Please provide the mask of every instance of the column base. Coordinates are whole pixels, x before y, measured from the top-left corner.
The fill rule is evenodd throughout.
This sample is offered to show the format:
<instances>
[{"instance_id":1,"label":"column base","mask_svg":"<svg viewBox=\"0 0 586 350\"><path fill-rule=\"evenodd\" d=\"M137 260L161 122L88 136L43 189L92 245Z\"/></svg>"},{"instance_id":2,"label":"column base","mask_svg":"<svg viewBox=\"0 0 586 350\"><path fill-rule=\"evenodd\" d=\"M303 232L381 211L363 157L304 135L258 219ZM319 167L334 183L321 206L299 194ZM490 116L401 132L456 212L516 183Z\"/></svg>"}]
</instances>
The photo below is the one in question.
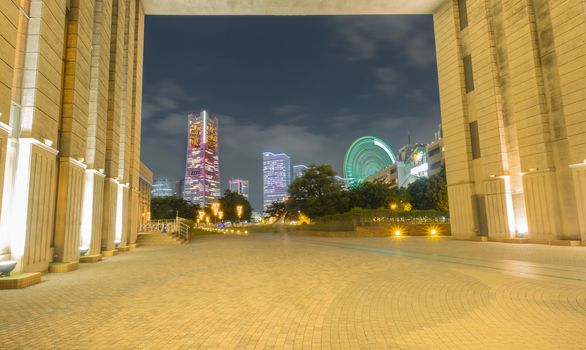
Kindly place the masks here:
<instances>
[{"instance_id":1,"label":"column base","mask_svg":"<svg viewBox=\"0 0 586 350\"><path fill-rule=\"evenodd\" d=\"M504 243L511 243L518 244L529 243L529 239L527 238L506 238L501 241Z\"/></svg>"},{"instance_id":2,"label":"column base","mask_svg":"<svg viewBox=\"0 0 586 350\"><path fill-rule=\"evenodd\" d=\"M92 255L88 255L82 256L80 258L80 263L96 263L102 260L102 254L96 254Z\"/></svg>"},{"instance_id":3,"label":"column base","mask_svg":"<svg viewBox=\"0 0 586 350\"><path fill-rule=\"evenodd\" d=\"M573 246L571 247L577 246L581 246L582 242L583 241L577 240L553 240L549 241L550 246L551 245L558 246Z\"/></svg>"},{"instance_id":4,"label":"column base","mask_svg":"<svg viewBox=\"0 0 586 350\"><path fill-rule=\"evenodd\" d=\"M120 246L116 248L118 252L127 252L131 249L127 246Z\"/></svg>"},{"instance_id":5,"label":"column base","mask_svg":"<svg viewBox=\"0 0 586 350\"><path fill-rule=\"evenodd\" d=\"M106 250L101 252L101 255L105 257L107 257L114 256L118 254L118 252L115 248L114 250Z\"/></svg>"},{"instance_id":6,"label":"column base","mask_svg":"<svg viewBox=\"0 0 586 350\"><path fill-rule=\"evenodd\" d=\"M0 278L0 290L7 289L22 289L41 282L41 272L34 272L32 273L19 273L12 275L8 277L4 277Z\"/></svg>"},{"instance_id":7,"label":"column base","mask_svg":"<svg viewBox=\"0 0 586 350\"><path fill-rule=\"evenodd\" d=\"M61 273L73 271L79 269L79 262L52 262L50 263L49 264L49 273Z\"/></svg>"},{"instance_id":8,"label":"column base","mask_svg":"<svg viewBox=\"0 0 586 350\"><path fill-rule=\"evenodd\" d=\"M130 243L128 246L129 250L131 250L131 251L136 249L137 248L137 244L135 243Z\"/></svg>"}]
</instances>

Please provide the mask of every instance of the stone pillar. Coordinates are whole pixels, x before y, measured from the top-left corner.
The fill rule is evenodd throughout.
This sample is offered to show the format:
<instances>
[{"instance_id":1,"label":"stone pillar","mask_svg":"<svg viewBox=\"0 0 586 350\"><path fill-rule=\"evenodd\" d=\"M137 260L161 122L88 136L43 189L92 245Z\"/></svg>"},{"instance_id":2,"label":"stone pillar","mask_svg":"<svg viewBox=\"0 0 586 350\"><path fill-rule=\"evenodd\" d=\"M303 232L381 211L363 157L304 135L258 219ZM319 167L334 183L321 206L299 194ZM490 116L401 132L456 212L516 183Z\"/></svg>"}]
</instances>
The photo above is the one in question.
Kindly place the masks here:
<instances>
[{"instance_id":1,"label":"stone pillar","mask_svg":"<svg viewBox=\"0 0 586 350\"><path fill-rule=\"evenodd\" d=\"M459 28L457 22L456 12L451 1L446 1L434 12L434 29L436 40L436 51L437 57L441 114L444 138L443 142L447 175L450 211L450 219L452 227L452 237L460 239L466 239L479 234L478 226L477 211L475 203L476 185L474 181L474 172L470 150L470 137L468 129L468 123L467 102L463 93L463 66L460 39L458 34Z\"/></svg>"},{"instance_id":2,"label":"stone pillar","mask_svg":"<svg viewBox=\"0 0 586 350\"><path fill-rule=\"evenodd\" d=\"M496 240L500 240L514 237L515 222L514 219L514 210L510 183L508 177L502 177L484 181L488 224L489 238Z\"/></svg>"},{"instance_id":3,"label":"stone pillar","mask_svg":"<svg viewBox=\"0 0 586 350\"><path fill-rule=\"evenodd\" d=\"M19 145L12 202L9 227L11 228L11 258L18 261L17 271L33 272L47 270L49 261L52 261L51 246L54 219L56 176L56 158L58 151L49 145L32 138L20 138Z\"/></svg>"},{"instance_id":4,"label":"stone pillar","mask_svg":"<svg viewBox=\"0 0 586 350\"><path fill-rule=\"evenodd\" d=\"M89 89L92 29L93 25L92 16L94 12L94 1L84 0L70 0L66 39L65 65L62 98L63 104L60 125L60 158L54 245L56 260L62 262L77 262L79 258L81 219L86 164L83 163L86 150L87 129L89 106Z\"/></svg>"},{"instance_id":5,"label":"stone pillar","mask_svg":"<svg viewBox=\"0 0 586 350\"><path fill-rule=\"evenodd\" d=\"M57 200L54 243L56 260L62 262L77 262L79 259L79 252L81 244L80 237L81 220L83 199L83 189L86 165L70 157L61 157L59 160L59 170Z\"/></svg>"},{"instance_id":6,"label":"stone pillar","mask_svg":"<svg viewBox=\"0 0 586 350\"><path fill-rule=\"evenodd\" d=\"M577 201L577 208L578 218L580 226L580 232L582 244L586 245L586 159L583 163L579 163L571 166L574 181L574 185Z\"/></svg>"},{"instance_id":7,"label":"stone pillar","mask_svg":"<svg viewBox=\"0 0 586 350\"><path fill-rule=\"evenodd\" d=\"M88 169L85 174L84 197L82 213L81 236L81 246L89 248L88 255L93 255L100 254L101 250L102 234L102 215L104 196L104 174L93 169Z\"/></svg>"},{"instance_id":8,"label":"stone pillar","mask_svg":"<svg viewBox=\"0 0 586 350\"><path fill-rule=\"evenodd\" d=\"M111 252L115 250L116 220L117 203L118 181L108 177L104 182L103 211L102 237L101 242L101 246L102 252Z\"/></svg>"}]
</instances>

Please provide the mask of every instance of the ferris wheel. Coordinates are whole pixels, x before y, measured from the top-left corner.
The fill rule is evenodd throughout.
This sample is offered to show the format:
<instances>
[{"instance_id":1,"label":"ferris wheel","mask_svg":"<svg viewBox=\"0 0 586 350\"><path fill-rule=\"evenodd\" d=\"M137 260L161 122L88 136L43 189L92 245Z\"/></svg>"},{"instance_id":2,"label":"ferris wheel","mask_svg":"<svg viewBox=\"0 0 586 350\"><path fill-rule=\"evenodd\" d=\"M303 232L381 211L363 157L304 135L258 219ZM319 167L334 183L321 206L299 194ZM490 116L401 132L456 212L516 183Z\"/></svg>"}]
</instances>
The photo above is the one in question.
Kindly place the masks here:
<instances>
[{"instance_id":1,"label":"ferris wheel","mask_svg":"<svg viewBox=\"0 0 586 350\"><path fill-rule=\"evenodd\" d=\"M356 185L361 183L368 177L380 171L396 162L396 156L389 146L385 142L378 138L371 136L364 136L353 142L346 153L344 161L344 174L351 184Z\"/></svg>"}]
</instances>

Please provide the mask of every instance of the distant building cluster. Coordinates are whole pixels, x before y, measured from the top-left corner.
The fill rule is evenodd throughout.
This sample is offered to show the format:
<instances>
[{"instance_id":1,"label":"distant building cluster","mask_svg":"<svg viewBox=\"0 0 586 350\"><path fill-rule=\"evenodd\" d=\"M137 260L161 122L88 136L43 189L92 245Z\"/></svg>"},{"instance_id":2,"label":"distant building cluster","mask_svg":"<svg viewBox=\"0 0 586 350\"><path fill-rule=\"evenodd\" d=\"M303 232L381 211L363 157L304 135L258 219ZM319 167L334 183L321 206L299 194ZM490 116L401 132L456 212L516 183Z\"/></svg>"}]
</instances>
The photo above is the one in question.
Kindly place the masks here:
<instances>
[{"instance_id":1,"label":"distant building cluster","mask_svg":"<svg viewBox=\"0 0 586 350\"><path fill-rule=\"evenodd\" d=\"M427 177L439 174L444 163L444 156L441 129L435 133L433 141L428 144L410 142L399 149L398 155L396 161L388 164L382 169L365 178L364 181L373 182L380 182L389 184L394 187L402 188L407 186L422 177Z\"/></svg>"},{"instance_id":2,"label":"distant building cluster","mask_svg":"<svg viewBox=\"0 0 586 350\"><path fill-rule=\"evenodd\" d=\"M373 136L364 136L353 142L346 153L344 160L344 176L334 177L344 189L366 181L387 183L394 187L405 187L422 177L427 177L440 173L444 161L441 128L430 144L412 143L410 139L396 154L383 140ZM185 178L175 181L165 177L154 178L151 194L153 198L171 196L176 196L205 207L220 197L220 179L218 141L219 128L218 119L209 115L204 109L201 113L188 115L188 138L185 173ZM292 181L302 176L310 167L302 164L292 165L290 156L284 153L263 152L263 212L274 202L282 202L287 199L289 187ZM248 179L235 178L228 181L229 190L240 194L248 199L250 191Z\"/></svg>"}]
</instances>

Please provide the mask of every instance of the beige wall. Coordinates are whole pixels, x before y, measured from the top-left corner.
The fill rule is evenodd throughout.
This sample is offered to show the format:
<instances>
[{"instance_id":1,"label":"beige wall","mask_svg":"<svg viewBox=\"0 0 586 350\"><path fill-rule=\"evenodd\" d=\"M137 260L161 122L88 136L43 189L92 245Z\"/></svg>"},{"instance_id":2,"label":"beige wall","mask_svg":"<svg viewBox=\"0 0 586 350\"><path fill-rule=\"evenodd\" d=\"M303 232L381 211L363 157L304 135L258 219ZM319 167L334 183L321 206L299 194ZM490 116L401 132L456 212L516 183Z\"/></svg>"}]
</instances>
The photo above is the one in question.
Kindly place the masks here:
<instances>
[{"instance_id":1,"label":"beige wall","mask_svg":"<svg viewBox=\"0 0 586 350\"><path fill-rule=\"evenodd\" d=\"M584 196L582 163L586 157L584 146L586 95L586 53L584 46L586 19L582 0L555 1L549 0L516 1L500 0L467 0L468 27L460 28L458 0L448 0L434 13L443 132L454 237L466 238L471 235L486 234L496 240L523 235L534 241L543 242L562 239L584 239ZM478 122L481 157L472 161L470 134L467 123ZM471 55L475 90L466 93L463 57Z\"/></svg>"},{"instance_id":2,"label":"beige wall","mask_svg":"<svg viewBox=\"0 0 586 350\"><path fill-rule=\"evenodd\" d=\"M80 245L91 245L90 253L98 255L101 249L111 249L114 243L115 227L122 227L125 242L135 238L137 217L128 214L138 206L132 204L132 193L138 193L138 182L130 183L133 176L138 180L141 99L135 95L141 93L142 63L144 16L140 0L7 0L0 3L0 43L0 158L0 199L1 209L0 257L17 259L19 271L44 271L50 261L78 261ZM120 205L123 209L121 223L116 223L116 209ZM117 194L120 188L123 193L121 202ZM117 184L129 184L126 188Z\"/></svg>"},{"instance_id":3,"label":"beige wall","mask_svg":"<svg viewBox=\"0 0 586 350\"><path fill-rule=\"evenodd\" d=\"M79 258L79 245L90 245L91 254L113 249L116 233L123 239L122 245L134 242L145 198L140 183L140 145L144 15L142 0L4 0L0 2L0 209L0 257L19 260L18 270L43 271L51 260L74 261ZM417 4L417 12L434 13L444 148L448 179L453 237L464 238L485 233L495 241L525 233L531 240L543 242L553 239L586 239L586 8L584 0L467 0L468 28L460 28L457 0L420 0L401 4ZM271 1L270 8L257 1L255 10L271 13L324 14L328 11L376 13L398 11L397 3L378 12L373 1L367 8L319 6L298 4L283 6ZM470 122L478 123L481 157L472 160ZM463 57L471 55L475 89L466 93ZM206 9L242 15L251 8L224 5ZM202 10L203 2L183 0L172 3L189 5L190 12ZM150 11L157 2L149 1Z\"/></svg>"}]
</instances>

